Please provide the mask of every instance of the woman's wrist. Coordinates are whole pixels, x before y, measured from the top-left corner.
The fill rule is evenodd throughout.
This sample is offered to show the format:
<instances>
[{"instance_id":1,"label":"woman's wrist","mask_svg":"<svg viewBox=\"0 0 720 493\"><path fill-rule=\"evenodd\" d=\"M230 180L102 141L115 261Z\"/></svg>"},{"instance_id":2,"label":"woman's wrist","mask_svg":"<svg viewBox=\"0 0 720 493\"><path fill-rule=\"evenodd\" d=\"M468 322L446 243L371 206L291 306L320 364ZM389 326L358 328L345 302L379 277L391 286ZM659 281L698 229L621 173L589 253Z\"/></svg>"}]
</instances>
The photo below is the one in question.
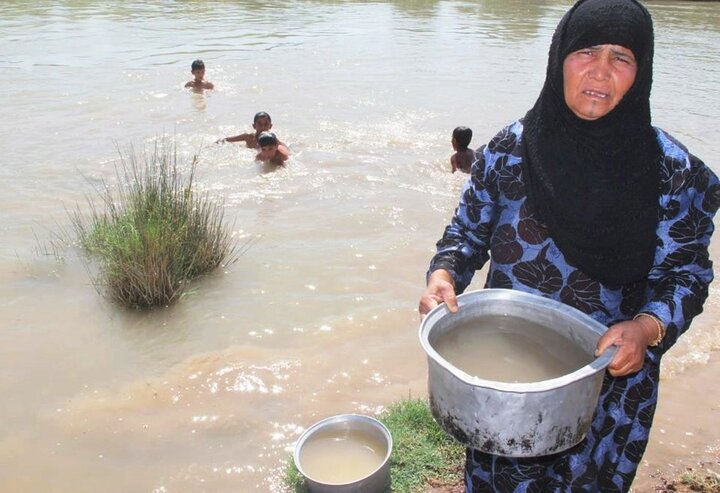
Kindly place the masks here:
<instances>
[{"instance_id":1,"label":"woman's wrist","mask_svg":"<svg viewBox=\"0 0 720 493\"><path fill-rule=\"evenodd\" d=\"M648 341L647 345L650 347L657 347L662 341L666 332L664 324L654 315L650 313L640 312L632 319L644 325L642 326L647 328L650 323L650 329L648 332L655 335L648 337Z\"/></svg>"},{"instance_id":2,"label":"woman's wrist","mask_svg":"<svg viewBox=\"0 0 720 493\"><path fill-rule=\"evenodd\" d=\"M449 283L455 288L455 283L454 279L452 275L448 270L441 267L431 272L428 278L428 283L432 279L439 279L445 281Z\"/></svg>"}]
</instances>

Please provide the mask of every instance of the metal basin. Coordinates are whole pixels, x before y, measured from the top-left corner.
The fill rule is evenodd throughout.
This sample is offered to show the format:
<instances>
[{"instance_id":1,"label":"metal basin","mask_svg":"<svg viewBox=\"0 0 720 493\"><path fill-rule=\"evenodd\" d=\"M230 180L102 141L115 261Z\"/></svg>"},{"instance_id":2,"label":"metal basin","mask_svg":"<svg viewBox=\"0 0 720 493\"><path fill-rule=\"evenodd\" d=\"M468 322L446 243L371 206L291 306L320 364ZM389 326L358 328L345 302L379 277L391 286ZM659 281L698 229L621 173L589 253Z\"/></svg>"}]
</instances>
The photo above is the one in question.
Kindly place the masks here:
<instances>
[{"instance_id":1,"label":"metal basin","mask_svg":"<svg viewBox=\"0 0 720 493\"><path fill-rule=\"evenodd\" d=\"M514 457L534 457L560 452L579 443L587 433L597 404L605 370L617 349L613 346L589 364L561 377L530 383L510 383L485 380L468 374L446 361L433 346L438 337L460 326L482 321L484 317L510 316L533 322L552 330L571 341L573 346L593 357L597 341L608 328L576 309L556 301L519 291L500 289L486 289L458 295L459 311L453 314L443 304L430 311L420 326L420 341L428 357L428 385L430 406L435 419L444 430L465 445L490 454Z\"/></svg>"},{"instance_id":2,"label":"metal basin","mask_svg":"<svg viewBox=\"0 0 720 493\"><path fill-rule=\"evenodd\" d=\"M382 423L371 417L354 414L343 414L324 419L311 426L300 436L295 446L293 459L298 470L305 478L306 486L311 493L382 493L387 490L390 482L390 458L393 444L390 432ZM362 476L346 482L329 482L318 477L313 477L303 465L303 452L309 441L321 436L341 438L353 433L365 434L378 448L377 452L382 455L382 461L376 469Z\"/></svg>"}]
</instances>

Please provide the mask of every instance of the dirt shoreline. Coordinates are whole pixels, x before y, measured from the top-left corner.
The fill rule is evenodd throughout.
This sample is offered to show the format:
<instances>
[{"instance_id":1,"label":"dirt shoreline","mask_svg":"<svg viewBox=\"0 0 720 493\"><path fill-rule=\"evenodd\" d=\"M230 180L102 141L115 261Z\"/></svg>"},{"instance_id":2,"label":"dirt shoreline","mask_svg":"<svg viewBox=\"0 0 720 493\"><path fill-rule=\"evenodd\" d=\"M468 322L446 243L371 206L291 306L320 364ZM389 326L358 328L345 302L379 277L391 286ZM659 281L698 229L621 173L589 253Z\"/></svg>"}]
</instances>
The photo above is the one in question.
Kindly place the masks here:
<instances>
[{"instance_id":1,"label":"dirt shoreline","mask_svg":"<svg viewBox=\"0 0 720 493\"><path fill-rule=\"evenodd\" d=\"M648 446L631 491L635 493L643 493L663 491L684 491L680 485L675 485L678 489L671 489L671 483L689 469L696 471L706 469L720 475L720 353L714 352L707 363L694 364L677 376L661 380L660 395Z\"/></svg>"}]
</instances>

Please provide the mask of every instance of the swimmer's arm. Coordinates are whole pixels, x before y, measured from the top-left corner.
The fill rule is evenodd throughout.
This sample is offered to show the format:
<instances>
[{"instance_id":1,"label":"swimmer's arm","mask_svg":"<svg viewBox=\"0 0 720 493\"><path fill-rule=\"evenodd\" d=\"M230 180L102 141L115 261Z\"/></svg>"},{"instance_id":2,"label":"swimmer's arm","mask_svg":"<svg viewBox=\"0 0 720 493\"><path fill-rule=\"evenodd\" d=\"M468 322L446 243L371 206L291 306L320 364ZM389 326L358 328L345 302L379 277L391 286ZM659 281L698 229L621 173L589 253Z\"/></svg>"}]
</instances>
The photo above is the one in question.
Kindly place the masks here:
<instances>
[{"instance_id":1,"label":"swimmer's arm","mask_svg":"<svg viewBox=\"0 0 720 493\"><path fill-rule=\"evenodd\" d=\"M240 142L238 141L248 142L249 138L254 134L243 133L238 135L222 138L216 141L216 143L227 142Z\"/></svg>"},{"instance_id":2,"label":"swimmer's arm","mask_svg":"<svg viewBox=\"0 0 720 493\"><path fill-rule=\"evenodd\" d=\"M450 159L451 163L451 172L454 173L456 172L458 168L457 165L457 153L456 153L452 155Z\"/></svg>"},{"instance_id":3,"label":"swimmer's arm","mask_svg":"<svg viewBox=\"0 0 720 493\"><path fill-rule=\"evenodd\" d=\"M205 83L204 81L204 89L211 90L215 89L214 88L214 84L211 82L206 81Z\"/></svg>"}]
</instances>

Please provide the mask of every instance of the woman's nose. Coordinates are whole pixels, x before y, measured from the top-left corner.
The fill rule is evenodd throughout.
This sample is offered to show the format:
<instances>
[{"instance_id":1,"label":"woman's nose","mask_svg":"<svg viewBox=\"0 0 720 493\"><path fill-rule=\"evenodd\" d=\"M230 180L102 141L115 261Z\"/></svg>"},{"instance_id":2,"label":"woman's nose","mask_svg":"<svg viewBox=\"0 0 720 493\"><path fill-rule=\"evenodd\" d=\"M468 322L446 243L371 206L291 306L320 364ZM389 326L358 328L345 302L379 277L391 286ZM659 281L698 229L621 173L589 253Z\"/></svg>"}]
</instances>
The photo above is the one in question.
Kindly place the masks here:
<instances>
[{"instance_id":1,"label":"woman's nose","mask_svg":"<svg viewBox=\"0 0 720 493\"><path fill-rule=\"evenodd\" d=\"M606 52L601 52L594 62L591 68L590 76L598 80L605 80L609 78L612 69L611 58L611 54Z\"/></svg>"}]
</instances>

